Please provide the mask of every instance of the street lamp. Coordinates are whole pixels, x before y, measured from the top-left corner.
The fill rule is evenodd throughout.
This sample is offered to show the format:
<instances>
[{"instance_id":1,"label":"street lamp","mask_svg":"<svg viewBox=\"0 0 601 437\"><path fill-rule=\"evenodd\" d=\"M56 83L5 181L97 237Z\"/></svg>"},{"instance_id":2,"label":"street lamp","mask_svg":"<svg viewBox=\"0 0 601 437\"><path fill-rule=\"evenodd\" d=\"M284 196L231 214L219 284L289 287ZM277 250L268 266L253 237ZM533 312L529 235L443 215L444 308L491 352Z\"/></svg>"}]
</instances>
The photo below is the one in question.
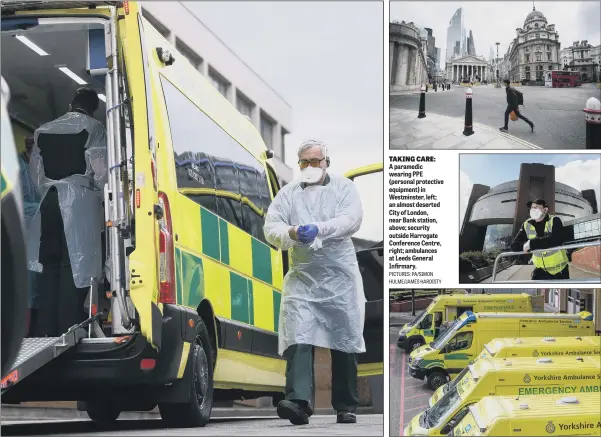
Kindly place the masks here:
<instances>
[{"instance_id":1,"label":"street lamp","mask_svg":"<svg viewBox=\"0 0 601 437\"><path fill-rule=\"evenodd\" d=\"M500 43L498 42L496 42L497 50L497 60L496 58L497 69L496 69L497 81L499 78L499 70L498 66L499 52L499 47Z\"/></svg>"}]
</instances>

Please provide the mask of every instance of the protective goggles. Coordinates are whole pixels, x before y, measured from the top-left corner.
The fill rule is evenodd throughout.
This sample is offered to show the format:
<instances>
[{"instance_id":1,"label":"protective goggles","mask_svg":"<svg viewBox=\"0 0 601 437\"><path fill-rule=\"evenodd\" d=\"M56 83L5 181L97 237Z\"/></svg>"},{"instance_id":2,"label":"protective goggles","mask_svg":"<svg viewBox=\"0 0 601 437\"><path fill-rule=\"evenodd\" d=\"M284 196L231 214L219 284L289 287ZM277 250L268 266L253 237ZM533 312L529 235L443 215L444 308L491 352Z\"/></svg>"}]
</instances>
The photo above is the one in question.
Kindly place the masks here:
<instances>
[{"instance_id":1,"label":"protective goggles","mask_svg":"<svg viewBox=\"0 0 601 437\"><path fill-rule=\"evenodd\" d=\"M307 160L299 160L298 163L301 169L307 168L310 164L311 167L319 167L322 161L323 161L327 158L317 159L319 158L313 158L315 159Z\"/></svg>"}]
</instances>

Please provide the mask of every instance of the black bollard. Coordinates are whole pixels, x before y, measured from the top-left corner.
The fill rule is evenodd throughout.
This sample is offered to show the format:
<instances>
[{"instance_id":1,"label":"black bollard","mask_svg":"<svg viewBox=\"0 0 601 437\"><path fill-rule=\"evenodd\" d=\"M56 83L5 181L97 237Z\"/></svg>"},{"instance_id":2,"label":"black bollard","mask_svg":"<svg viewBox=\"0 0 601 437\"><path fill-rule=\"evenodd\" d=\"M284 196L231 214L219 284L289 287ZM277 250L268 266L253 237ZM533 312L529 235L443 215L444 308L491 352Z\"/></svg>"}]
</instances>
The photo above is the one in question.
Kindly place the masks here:
<instances>
[{"instance_id":1,"label":"black bollard","mask_svg":"<svg viewBox=\"0 0 601 437\"><path fill-rule=\"evenodd\" d=\"M450 84L451 83L447 84L447 90L450 90Z\"/></svg>"},{"instance_id":2,"label":"black bollard","mask_svg":"<svg viewBox=\"0 0 601 437\"><path fill-rule=\"evenodd\" d=\"M437 84L435 83L434 82L433 87L435 92L437 92Z\"/></svg>"},{"instance_id":3,"label":"black bollard","mask_svg":"<svg viewBox=\"0 0 601 437\"><path fill-rule=\"evenodd\" d=\"M426 83L425 87L425 91L428 92L428 83Z\"/></svg>"},{"instance_id":4,"label":"black bollard","mask_svg":"<svg viewBox=\"0 0 601 437\"><path fill-rule=\"evenodd\" d=\"M474 134L472 123L472 89L467 87L466 92L466 100L465 119L463 135L468 136Z\"/></svg>"},{"instance_id":5,"label":"black bollard","mask_svg":"<svg viewBox=\"0 0 601 437\"><path fill-rule=\"evenodd\" d=\"M586 125L586 149L601 149L601 103L597 98L592 97L587 100L584 111L586 113L585 117Z\"/></svg>"},{"instance_id":6,"label":"black bollard","mask_svg":"<svg viewBox=\"0 0 601 437\"><path fill-rule=\"evenodd\" d=\"M425 110L425 89L426 87L422 85L421 90L418 119L419 118L424 118L426 117Z\"/></svg>"}]
</instances>

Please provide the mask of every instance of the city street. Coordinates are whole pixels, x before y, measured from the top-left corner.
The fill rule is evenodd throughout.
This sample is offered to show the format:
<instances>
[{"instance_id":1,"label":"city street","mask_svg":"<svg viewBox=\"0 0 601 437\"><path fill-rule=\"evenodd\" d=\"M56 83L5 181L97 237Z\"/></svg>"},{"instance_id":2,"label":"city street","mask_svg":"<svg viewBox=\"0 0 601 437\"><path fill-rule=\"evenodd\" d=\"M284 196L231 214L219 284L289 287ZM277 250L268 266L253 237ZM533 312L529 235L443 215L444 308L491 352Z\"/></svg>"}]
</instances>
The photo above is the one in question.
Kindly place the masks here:
<instances>
[{"instance_id":1,"label":"city street","mask_svg":"<svg viewBox=\"0 0 601 437\"><path fill-rule=\"evenodd\" d=\"M383 436L383 415L357 415L357 424L336 424L336 417L331 415L311 416L310 425L302 426L295 426L284 420L277 418L254 417L232 418L221 418L213 419L205 428L163 428L161 420L119 420L116 427L108 430L101 430L90 421L80 420L36 422L15 422L1 427L1 436L30 436L53 435L86 436L186 436L221 435L225 436L238 435L258 435L265 436L298 435L341 436L362 435Z\"/></svg>"},{"instance_id":2,"label":"city street","mask_svg":"<svg viewBox=\"0 0 601 437\"><path fill-rule=\"evenodd\" d=\"M601 99L601 91L592 84L586 84L576 88L550 88L534 86L516 87L523 93L525 106L520 107L523 115L535 123L534 134L522 119L515 122L510 121L508 134L529 142L544 149L584 149L586 132L583 109L588 98L593 97ZM473 87L473 121L497 129L503 126L503 117L507 105L505 88L496 88L492 85ZM466 99L464 87L452 86L451 91L437 92L430 90L426 95L426 118L429 113L457 117L457 132L462 133L464 123ZM390 96L390 108L397 108L415 111L416 119L418 114L420 96L418 92ZM391 120L390 135L401 134L394 131L394 124Z\"/></svg>"},{"instance_id":3,"label":"city street","mask_svg":"<svg viewBox=\"0 0 601 437\"><path fill-rule=\"evenodd\" d=\"M407 361L409 354L407 354L396 346L400 326L390 326L389 331L390 371L390 388L389 395L390 411L389 415L390 421L390 436L401 436L404 428L414 416L418 414L427 407L429 398L432 396L433 392L427 388L425 382L412 378L407 371ZM408 321L414 317L408 317L406 321Z\"/></svg>"}]
</instances>

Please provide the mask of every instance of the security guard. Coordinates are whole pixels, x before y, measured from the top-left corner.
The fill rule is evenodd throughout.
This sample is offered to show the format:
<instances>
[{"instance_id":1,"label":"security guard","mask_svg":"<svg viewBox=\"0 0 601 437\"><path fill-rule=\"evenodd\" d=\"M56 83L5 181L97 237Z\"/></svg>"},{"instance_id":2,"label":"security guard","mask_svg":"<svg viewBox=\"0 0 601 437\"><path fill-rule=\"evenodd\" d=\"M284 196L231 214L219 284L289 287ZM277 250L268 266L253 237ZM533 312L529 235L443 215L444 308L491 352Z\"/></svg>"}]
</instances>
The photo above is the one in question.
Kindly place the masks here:
<instances>
[{"instance_id":1,"label":"security guard","mask_svg":"<svg viewBox=\"0 0 601 437\"><path fill-rule=\"evenodd\" d=\"M529 201L525 204L530 210L530 219L525 222L516 236L511 246L513 251L531 251L561 246L564 242L562 221L559 217L548 214L548 203L543 199L537 199L533 201ZM569 279L568 255L564 249L533 253L532 260L535 268L532 274L532 280L548 280Z\"/></svg>"}]
</instances>

